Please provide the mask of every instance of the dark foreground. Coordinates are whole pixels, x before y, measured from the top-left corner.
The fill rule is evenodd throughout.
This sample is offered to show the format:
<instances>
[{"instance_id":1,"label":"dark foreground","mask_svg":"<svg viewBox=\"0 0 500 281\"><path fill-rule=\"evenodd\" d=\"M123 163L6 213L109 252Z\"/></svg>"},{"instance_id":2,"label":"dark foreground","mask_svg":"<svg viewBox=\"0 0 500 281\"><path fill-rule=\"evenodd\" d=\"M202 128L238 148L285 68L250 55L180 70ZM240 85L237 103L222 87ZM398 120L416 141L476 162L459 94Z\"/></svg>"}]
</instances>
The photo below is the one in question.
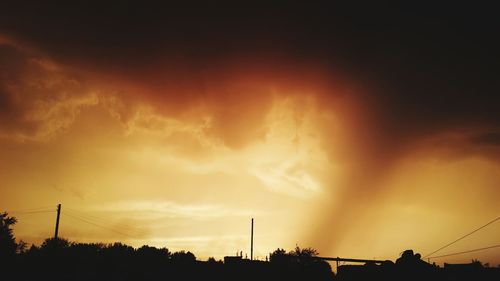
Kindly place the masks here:
<instances>
[{"instance_id":1,"label":"dark foreground","mask_svg":"<svg viewBox=\"0 0 500 281\"><path fill-rule=\"evenodd\" d=\"M395 262L387 261L380 264L348 265L339 266L337 275L333 273L329 263L315 257L315 250L298 248L289 252L279 249L270 255L269 261L251 261L240 256L226 257L225 261L217 261L213 259L198 262L192 253L183 251L172 253L165 248L160 249L146 246L137 249L118 243L110 245L96 244L69 243L64 240L53 240L48 240L40 247L34 247L7 259L4 255L0 280L104 280L108 281L113 280L500 280L500 268L485 268L479 262L463 265L447 265L443 268L426 263L411 251L407 251Z\"/></svg>"}]
</instances>

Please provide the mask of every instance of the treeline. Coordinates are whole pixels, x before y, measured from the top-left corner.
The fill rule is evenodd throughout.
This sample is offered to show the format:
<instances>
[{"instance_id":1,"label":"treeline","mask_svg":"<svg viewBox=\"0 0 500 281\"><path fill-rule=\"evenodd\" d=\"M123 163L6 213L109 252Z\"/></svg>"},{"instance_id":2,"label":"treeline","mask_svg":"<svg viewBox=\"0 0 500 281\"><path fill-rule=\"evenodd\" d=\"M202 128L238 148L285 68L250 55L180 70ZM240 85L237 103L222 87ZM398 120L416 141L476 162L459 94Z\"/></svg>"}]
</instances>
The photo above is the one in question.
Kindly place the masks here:
<instances>
[{"instance_id":1,"label":"treeline","mask_svg":"<svg viewBox=\"0 0 500 281\"><path fill-rule=\"evenodd\" d=\"M334 275L329 264L321 260L303 258L317 255L316 251L310 248L298 248L288 252L278 249L270 255L270 262L252 261L238 257L227 263L210 258L206 261L198 261L193 253L184 251L171 252L166 248L159 248L148 246L136 248L120 243L107 244L99 243L82 243L72 242L62 238L53 238L47 239L39 246L33 245L29 247L22 241L16 242L12 229L17 220L4 212L0 217L0 257L3 270L1 280L157 280L332 280Z\"/></svg>"},{"instance_id":2,"label":"treeline","mask_svg":"<svg viewBox=\"0 0 500 281\"><path fill-rule=\"evenodd\" d=\"M423 261L419 254L407 249L395 262L385 261L380 264L368 263L361 265L339 265L337 274L333 273L329 263L317 258L318 252L311 248L296 248L288 252L279 248L269 255L269 261L251 261L240 256L226 257L224 262L211 258L206 261L198 261L193 253L184 251L172 252L167 249L147 246L136 248L120 243L107 244L99 243L78 243L59 238L46 239L40 246L33 245L29 247L23 241L16 241L12 228L17 220L6 213L0 213L0 281L43 280L90 280L94 281L133 280L197 280L251 280L255 281L278 280L292 281L297 280L337 281L391 280L447 280L451 281L480 280L500 281L500 267L492 267L484 266L478 261L467 264L447 265L443 268Z\"/></svg>"}]
</instances>

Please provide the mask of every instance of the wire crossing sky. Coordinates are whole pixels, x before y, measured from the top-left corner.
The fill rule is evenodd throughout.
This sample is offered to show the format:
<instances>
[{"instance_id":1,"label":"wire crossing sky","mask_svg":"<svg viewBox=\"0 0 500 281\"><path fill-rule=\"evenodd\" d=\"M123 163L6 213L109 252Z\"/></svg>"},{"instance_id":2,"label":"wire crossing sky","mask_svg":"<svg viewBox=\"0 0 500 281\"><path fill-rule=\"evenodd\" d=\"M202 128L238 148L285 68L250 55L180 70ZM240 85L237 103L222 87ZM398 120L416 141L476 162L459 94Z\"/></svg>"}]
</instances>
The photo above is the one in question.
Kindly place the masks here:
<instances>
[{"instance_id":1,"label":"wire crossing sky","mask_svg":"<svg viewBox=\"0 0 500 281\"><path fill-rule=\"evenodd\" d=\"M423 257L425 258L430 257L428 258L432 258L432 255L448 247L469 236L486 227L494 223L499 220L500 220L500 216L498 217L484 225L461 237L455 240L448 244L447 244L440 248L425 256Z\"/></svg>"}]
</instances>

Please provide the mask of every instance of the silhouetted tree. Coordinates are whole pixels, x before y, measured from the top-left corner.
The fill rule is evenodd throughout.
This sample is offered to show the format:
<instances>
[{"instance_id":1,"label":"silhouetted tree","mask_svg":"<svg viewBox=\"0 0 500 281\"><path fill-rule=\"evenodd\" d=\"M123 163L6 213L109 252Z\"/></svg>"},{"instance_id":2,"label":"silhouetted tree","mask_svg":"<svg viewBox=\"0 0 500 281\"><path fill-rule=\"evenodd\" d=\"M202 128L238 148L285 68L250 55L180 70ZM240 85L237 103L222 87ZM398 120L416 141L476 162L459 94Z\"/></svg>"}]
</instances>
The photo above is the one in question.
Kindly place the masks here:
<instances>
[{"instance_id":1,"label":"silhouetted tree","mask_svg":"<svg viewBox=\"0 0 500 281\"><path fill-rule=\"evenodd\" d=\"M315 249L311 248L301 248L298 246L296 246L295 249L287 253L284 249L279 248L270 254L270 262L277 262L281 263L285 262L292 263L302 263L314 261L316 259L312 259L318 255L318 253Z\"/></svg>"},{"instance_id":2,"label":"silhouetted tree","mask_svg":"<svg viewBox=\"0 0 500 281\"><path fill-rule=\"evenodd\" d=\"M146 245L144 245L137 249L136 253L141 257L150 259L155 258L162 259L166 259L170 258L171 254L170 251L166 248L160 248L160 249Z\"/></svg>"},{"instance_id":3,"label":"silhouetted tree","mask_svg":"<svg viewBox=\"0 0 500 281\"><path fill-rule=\"evenodd\" d=\"M482 263L482 262L477 259L472 259L471 263L479 267L484 267Z\"/></svg>"},{"instance_id":4,"label":"silhouetted tree","mask_svg":"<svg viewBox=\"0 0 500 281\"><path fill-rule=\"evenodd\" d=\"M189 252L183 251L177 251L179 252L174 252L171 256L171 261L175 263L184 265L188 264L192 264L196 262L196 258L194 254L188 251Z\"/></svg>"},{"instance_id":5,"label":"silhouetted tree","mask_svg":"<svg viewBox=\"0 0 500 281\"><path fill-rule=\"evenodd\" d=\"M309 258L317 256L318 254L317 250L314 249L309 247L307 248L302 248L302 249L297 245L295 249L289 253L292 255L298 257L302 257Z\"/></svg>"},{"instance_id":6,"label":"silhouetted tree","mask_svg":"<svg viewBox=\"0 0 500 281\"><path fill-rule=\"evenodd\" d=\"M39 253L40 249L39 247L33 244L32 244L30 248L26 251L26 254L30 255L34 255L38 253Z\"/></svg>"},{"instance_id":7,"label":"silhouetted tree","mask_svg":"<svg viewBox=\"0 0 500 281\"><path fill-rule=\"evenodd\" d=\"M28 244L22 240L20 240L18 244L17 242L17 247L16 252L19 254L25 254L27 250L28 246Z\"/></svg>"},{"instance_id":8,"label":"silhouetted tree","mask_svg":"<svg viewBox=\"0 0 500 281\"><path fill-rule=\"evenodd\" d=\"M315 258L319 253L313 248L301 248L297 245L294 250L287 252L283 249L279 248L270 254L270 258L271 264L276 265L280 272L287 275L281 276L283 279L302 280L331 280L333 277L333 273L329 264L323 260Z\"/></svg>"},{"instance_id":9,"label":"silhouetted tree","mask_svg":"<svg viewBox=\"0 0 500 281\"><path fill-rule=\"evenodd\" d=\"M15 238L13 232L12 227L18 220L14 217L9 217L5 211L4 213L0 213L0 259L10 259L14 257L17 251L18 247L15 241Z\"/></svg>"},{"instance_id":10,"label":"silhouetted tree","mask_svg":"<svg viewBox=\"0 0 500 281\"><path fill-rule=\"evenodd\" d=\"M285 250L279 248L270 254L270 262L277 263L284 263L288 257L288 256Z\"/></svg>"},{"instance_id":11,"label":"silhouetted tree","mask_svg":"<svg viewBox=\"0 0 500 281\"><path fill-rule=\"evenodd\" d=\"M68 248L71 244L67 239L63 238L46 238L40 247L40 250L46 252L50 252L55 250L59 250Z\"/></svg>"}]
</instances>

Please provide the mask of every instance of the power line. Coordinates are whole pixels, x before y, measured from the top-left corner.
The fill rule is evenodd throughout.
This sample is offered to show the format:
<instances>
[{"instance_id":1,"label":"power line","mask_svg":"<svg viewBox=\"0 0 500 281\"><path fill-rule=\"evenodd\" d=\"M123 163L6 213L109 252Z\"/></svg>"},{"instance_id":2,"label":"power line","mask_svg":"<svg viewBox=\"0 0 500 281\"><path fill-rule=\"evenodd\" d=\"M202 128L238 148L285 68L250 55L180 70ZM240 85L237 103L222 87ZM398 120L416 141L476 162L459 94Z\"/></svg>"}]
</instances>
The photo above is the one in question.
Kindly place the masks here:
<instances>
[{"instance_id":1,"label":"power line","mask_svg":"<svg viewBox=\"0 0 500 281\"><path fill-rule=\"evenodd\" d=\"M82 211L68 207L66 209L74 212L77 213L81 214L83 216L92 217L90 218L100 219L100 218L90 214L87 212Z\"/></svg>"},{"instance_id":2,"label":"power line","mask_svg":"<svg viewBox=\"0 0 500 281\"><path fill-rule=\"evenodd\" d=\"M136 239L136 238L127 234L108 227L97 224L75 215L69 214L66 211L65 215L67 215L73 218L98 227L117 233L130 238Z\"/></svg>"},{"instance_id":3,"label":"power line","mask_svg":"<svg viewBox=\"0 0 500 281\"><path fill-rule=\"evenodd\" d=\"M119 231L119 232L130 233L136 236L140 234L135 230L127 226L127 227L124 226L122 227L115 225L110 224L108 221L104 220L100 220L92 219L83 215L76 213L73 211L66 212L70 214L78 217L94 224L101 225L103 225L110 229L113 229Z\"/></svg>"},{"instance_id":4,"label":"power line","mask_svg":"<svg viewBox=\"0 0 500 281\"><path fill-rule=\"evenodd\" d=\"M459 241L473 234L478 231L495 222L499 220L500 220L500 216L498 217L484 225L461 237L446 245L436 250L431 253L423 257L426 258L442 250Z\"/></svg>"},{"instance_id":5,"label":"power line","mask_svg":"<svg viewBox=\"0 0 500 281\"><path fill-rule=\"evenodd\" d=\"M23 212L14 212L15 216L19 216L28 215L44 213L53 213L57 211L53 210L46 210L44 211L39 211Z\"/></svg>"},{"instance_id":6,"label":"power line","mask_svg":"<svg viewBox=\"0 0 500 281\"><path fill-rule=\"evenodd\" d=\"M8 213L23 213L37 211L53 210L52 206L45 206L43 207L29 208L27 209L13 210L5 211Z\"/></svg>"},{"instance_id":7,"label":"power line","mask_svg":"<svg viewBox=\"0 0 500 281\"><path fill-rule=\"evenodd\" d=\"M429 259L433 259L438 258L452 256L457 255L474 252L490 249L500 247L500 244L496 245L495 245L487 247L479 248L465 251L453 253L437 256L432 257L428 257Z\"/></svg>"},{"instance_id":8,"label":"power line","mask_svg":"<svg viewBox=\"0 0 500 281\"><path fill-rule=\"evenodd\" d=\"M82 218L92 223L102 225L100 224L109 225L109 222L104 219L93 216L81 214L81 212L75 212L75 210L68 210L65 212L73 215L74 216L78 216L76 217ZM139 235L138 230L136 230L127 225L121 225L123 226L113 224L113 226L109 226L108 228L117 230L121 232L125 232L127 233L134 232L134 235Z\"/></svg>"},{"instance_id":9,"label":"power line","mask_svg":"<svg viewBox=\"0 0 500 281\"><path fill-rule=\"evenodd\" d=\"M73 218L98 227L120 234L131 238L136 238L134 237L120 231L104 226L101 225L94 222L90 221L86 219L73 214L68 214L66 211L65 215L67 215Z\"/></svg>"},{"instance_id":10,"label":"power line","mask_svg":"<svg viewBox=\"0 0 500 281\"><path fill-rule=\"evenodd\" d=\"M82 217L95 222L96 221L100 223L108 223L108 220L101 217L98 217L94 215L89 214L85 212L81 211L71 208L66 207L66 209L71 211ZM114 222L113 224L115 227L119 227L128 231L130 230L131 226L127 224L118 222Z\"/></svg>"}]
</instances>

